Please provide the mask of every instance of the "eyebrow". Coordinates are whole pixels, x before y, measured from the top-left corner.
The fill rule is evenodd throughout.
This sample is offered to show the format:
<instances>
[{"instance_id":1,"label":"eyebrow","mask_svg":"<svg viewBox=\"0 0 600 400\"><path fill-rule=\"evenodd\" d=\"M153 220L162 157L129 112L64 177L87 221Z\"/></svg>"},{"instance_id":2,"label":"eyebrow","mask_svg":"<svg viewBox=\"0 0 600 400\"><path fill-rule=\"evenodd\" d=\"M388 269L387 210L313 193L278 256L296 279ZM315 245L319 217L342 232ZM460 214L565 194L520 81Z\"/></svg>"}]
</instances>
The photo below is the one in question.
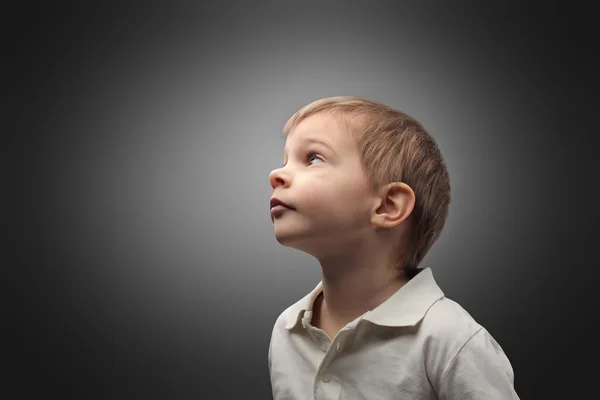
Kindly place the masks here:
<instances>
[{"instance_id":1,"label":"eyebrow","mask_svg":"<svg viewBox=\"0 0 600 400\"><path fill-rule=\"evenodd\" d=\"M333 153L335 153L335 152L332 145L328 142L322 139L310 137L309 138L305 138L301 139L301 144L308 143L313 143L322 145L327 148ZM285 153L285 148L284 150L284 155Z\"/></svg>"}]
</instances>

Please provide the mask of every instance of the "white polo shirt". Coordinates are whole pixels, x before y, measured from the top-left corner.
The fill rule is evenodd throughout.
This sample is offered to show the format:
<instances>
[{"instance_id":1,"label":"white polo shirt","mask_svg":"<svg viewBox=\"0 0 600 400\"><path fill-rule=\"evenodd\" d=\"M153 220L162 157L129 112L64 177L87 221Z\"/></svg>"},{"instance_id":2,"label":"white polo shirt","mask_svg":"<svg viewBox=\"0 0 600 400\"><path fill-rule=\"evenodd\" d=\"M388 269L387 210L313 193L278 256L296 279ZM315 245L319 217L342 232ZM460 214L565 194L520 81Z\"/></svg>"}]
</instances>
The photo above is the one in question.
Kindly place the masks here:
<instances>
[{"instance_id":1,"label":"white polo shirt","mask_svg":"<svg viewBox=\"0 0 600 400\"><path fill-rule=\"evenodd\" d=\"M495 400L519 399L513 387L514 376L511 364L500 346L488 332L480 325L457 303L445 297L433 278L430 268L425 268L382 304L347 324L332 340L321 330L310 324L314 301L322 291L322 281L305 297L285 310L276 320L272 333L268 355L269 369L274 400L366 399L370 400L401 399Z\"/></svg>"}]
</instances>

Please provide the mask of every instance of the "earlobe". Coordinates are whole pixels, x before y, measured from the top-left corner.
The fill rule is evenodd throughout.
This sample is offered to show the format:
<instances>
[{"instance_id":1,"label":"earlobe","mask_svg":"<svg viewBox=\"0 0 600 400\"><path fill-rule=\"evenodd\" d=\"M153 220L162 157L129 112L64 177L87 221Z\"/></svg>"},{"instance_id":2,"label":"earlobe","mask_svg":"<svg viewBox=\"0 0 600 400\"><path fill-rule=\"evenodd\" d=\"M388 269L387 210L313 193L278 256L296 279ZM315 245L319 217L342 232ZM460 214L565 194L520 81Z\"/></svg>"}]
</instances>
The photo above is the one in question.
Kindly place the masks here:
<instances>
[{"instance_id":1,"label":"earlobe","mask_svg":"<svg viewBox=\"0 0 600 400\"><path fill-rule=\"evenodd\" d=\"M411 187L404 183L400 182L394 182L385 186L380 193L382 193L372 215L372 223L379 227L391 228L400 224L408 218L412 212L415 204L415 194Z\"/></svg>"}]
</instances>

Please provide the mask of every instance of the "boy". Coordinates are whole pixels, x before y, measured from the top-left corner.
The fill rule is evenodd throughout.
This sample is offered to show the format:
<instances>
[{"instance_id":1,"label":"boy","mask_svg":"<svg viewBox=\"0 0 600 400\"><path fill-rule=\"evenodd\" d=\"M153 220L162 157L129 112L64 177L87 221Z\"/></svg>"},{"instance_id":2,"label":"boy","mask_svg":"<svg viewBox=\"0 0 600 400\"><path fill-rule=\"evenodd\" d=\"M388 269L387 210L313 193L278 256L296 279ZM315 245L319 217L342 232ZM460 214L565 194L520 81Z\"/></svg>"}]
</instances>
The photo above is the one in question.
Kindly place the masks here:
<instances>
[{"instance_id":1,"label":"boy","mask_svg":"<svg viewBox=\"0 0 600 400\"><path fill-rule=\"evenodd\" d=\"M322 281L305 297L284 311L275 321L268 353L269 369L274 399L519 399L513 387L513 371L509 360L493 337L456 303L446 297L434 281L431 269L417 267L442 230L448 213L450 190L448 173L436 143L418 122L405 114L381 104L357 97L334 97L315 101L296 112L285 125L286 144L282 167L271 172L269 180L274 191L270 206L275 237L280 244L303 251L317 258L322 267Z\"/></svg>"}]
</instances>

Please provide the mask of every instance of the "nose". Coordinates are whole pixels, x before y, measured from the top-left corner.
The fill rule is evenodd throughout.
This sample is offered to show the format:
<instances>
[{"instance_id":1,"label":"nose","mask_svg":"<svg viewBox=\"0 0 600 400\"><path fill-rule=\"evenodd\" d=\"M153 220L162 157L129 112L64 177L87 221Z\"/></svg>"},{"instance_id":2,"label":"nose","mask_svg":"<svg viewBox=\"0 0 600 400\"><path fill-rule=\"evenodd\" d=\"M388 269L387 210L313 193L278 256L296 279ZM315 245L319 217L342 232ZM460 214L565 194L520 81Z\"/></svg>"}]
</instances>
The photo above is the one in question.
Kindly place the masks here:
<instances>
[{"instance_id":1,"label":"nose","mask_svg":"<svg viewBox=\"0 0 600 400\"><path fill-rule=\"evenodd\" d=\"M283 174L282 169L283 168L279 168L272 171L269 176L270 184L273 189L274 189L278 186L285 185L289 182L288 178Z\"/></svg>"}]
</instances>

